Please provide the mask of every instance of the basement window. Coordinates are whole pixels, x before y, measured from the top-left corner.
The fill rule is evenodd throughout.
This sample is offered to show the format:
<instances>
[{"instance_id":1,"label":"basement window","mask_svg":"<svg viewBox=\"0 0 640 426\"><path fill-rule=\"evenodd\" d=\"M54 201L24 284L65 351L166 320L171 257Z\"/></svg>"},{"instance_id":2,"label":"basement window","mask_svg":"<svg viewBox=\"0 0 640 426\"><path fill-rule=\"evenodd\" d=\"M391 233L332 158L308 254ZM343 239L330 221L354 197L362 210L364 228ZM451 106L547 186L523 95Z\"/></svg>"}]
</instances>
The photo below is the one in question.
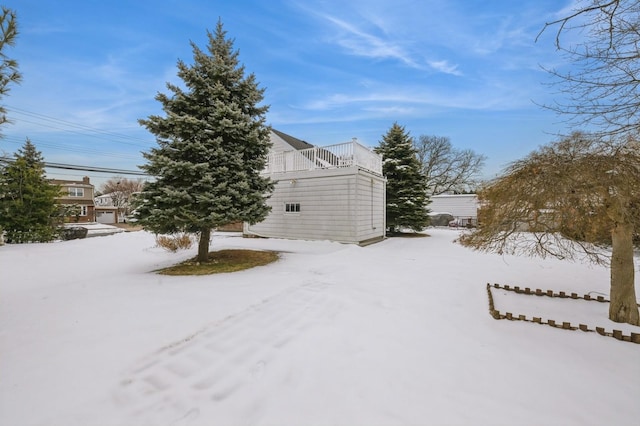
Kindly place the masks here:
<instances>
[{"instance_id":1,"label":"basement window","mask_svg":"<svg viewBox=\"0 0 640 426\"><path fill-rule=\"evenodd\" d=\"M285 203L285 213L299 213L300 211L300 203Z\"/></svg>"}]
</instances>

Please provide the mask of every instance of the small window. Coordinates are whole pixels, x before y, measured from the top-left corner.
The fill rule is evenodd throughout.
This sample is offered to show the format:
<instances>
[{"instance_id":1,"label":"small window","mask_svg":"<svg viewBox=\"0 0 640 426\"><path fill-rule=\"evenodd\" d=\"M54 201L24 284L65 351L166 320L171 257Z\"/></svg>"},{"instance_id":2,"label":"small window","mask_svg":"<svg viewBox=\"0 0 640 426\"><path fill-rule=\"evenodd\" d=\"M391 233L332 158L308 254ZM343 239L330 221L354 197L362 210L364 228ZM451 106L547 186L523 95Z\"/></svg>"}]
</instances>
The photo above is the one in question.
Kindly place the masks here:
<instances>
[{"instance_id":1,"label":"small window","mask_svg":"<svg viewBox=\"0 0 640 426\"><path fill-rule=\"evenodd\" d=\"M84 188L70 187L68 189L68 193L69 197L84 197Z\"/></svg>"},{"instance_id":2,"label":"small window","mask_svg":"<svg viewBox=\"0 0 640 426\"><path fill-rule=\"evenodd\" d=\"M87 216L87 206L83 205L84 206L80 206L80 216Z\"/></svg>"},{"instance_id":3,"label":"small window","mask_svg":"<svg viewBox=\"0 0 640 426\"><path fill-rule=\"evenodd\" d=\"M300 211L300 203L285 203L285 212L288 213L299 213Z\"/></svg>"}]
</instances>

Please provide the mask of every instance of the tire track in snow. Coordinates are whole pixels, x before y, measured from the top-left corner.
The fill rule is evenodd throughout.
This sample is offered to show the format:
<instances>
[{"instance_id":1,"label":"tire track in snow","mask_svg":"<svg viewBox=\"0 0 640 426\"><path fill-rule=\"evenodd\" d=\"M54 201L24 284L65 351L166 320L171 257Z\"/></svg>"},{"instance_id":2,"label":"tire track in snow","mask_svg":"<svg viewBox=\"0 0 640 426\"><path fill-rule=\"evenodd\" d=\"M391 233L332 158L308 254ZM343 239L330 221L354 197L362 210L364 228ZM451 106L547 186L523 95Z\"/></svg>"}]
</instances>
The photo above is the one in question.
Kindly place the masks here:
<instances>
[{"instance_id":1,"label":"tire track in snow","mask_svg":"<svg viewBox=\"0 0 640 426\"><path fill-rule=\"evenodd\" d=\"M115 392L116 401L124 406L132 417L143 419L153 424L168 424L173 425L188 424L199 416L201 404L214 404L225 400L263 376L274 358L300 335L322 321L333 317L340 309L340 305L328 293L329 284L315 281L265 300L202 330L175 344L170 345L142 360L129 370Z\"/></svg>"}]
</instances>

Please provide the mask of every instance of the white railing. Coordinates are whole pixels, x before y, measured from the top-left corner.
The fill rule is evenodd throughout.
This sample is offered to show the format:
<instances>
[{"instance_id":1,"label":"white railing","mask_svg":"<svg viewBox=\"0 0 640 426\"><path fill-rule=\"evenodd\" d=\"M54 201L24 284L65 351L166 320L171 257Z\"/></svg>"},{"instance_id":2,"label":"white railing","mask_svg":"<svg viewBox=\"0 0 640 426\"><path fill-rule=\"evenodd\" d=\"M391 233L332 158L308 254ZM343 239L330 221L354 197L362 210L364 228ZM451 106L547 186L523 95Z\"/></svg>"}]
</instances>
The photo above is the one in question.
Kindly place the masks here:
<instances>
[{"instance_id":1,"label":"white railing","mask_svg":"<svg viewBox=\"0 0 640 426\"><path fill-rule=\"evenodd\" d=\"M280 173L305 170L324 169L357 166L378 174L382 174L382 157L354 140L350 142L322 147L315 147L307 149L294 151L273 152L268 155L268 160L265 173Z\"/></svg>"}]
</instances>

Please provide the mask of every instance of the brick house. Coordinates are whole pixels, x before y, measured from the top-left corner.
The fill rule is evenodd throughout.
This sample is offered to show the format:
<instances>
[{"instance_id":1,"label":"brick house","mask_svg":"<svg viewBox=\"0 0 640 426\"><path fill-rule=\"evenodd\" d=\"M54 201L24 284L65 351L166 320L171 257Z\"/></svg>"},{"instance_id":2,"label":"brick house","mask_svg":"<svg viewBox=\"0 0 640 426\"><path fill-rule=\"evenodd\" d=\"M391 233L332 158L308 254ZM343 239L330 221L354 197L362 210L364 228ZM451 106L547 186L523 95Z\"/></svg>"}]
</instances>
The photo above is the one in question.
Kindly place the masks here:
<instances>
[{"instance_id":1,"label":"brick house","mask_svg":"<svg viewBox=\"0 0 640 426\"><path fill-rule=\"evenodd\" d=\"M64 218L64 222L69 223L90 223L95 222L95 216L94 187L90 182L90 177L83 177L82 181L63 180L53 179L49 181L53 185L58 185L61 190L61 196L55 202L65 209L67 213Z\"/></svg>"}]
</instances>

